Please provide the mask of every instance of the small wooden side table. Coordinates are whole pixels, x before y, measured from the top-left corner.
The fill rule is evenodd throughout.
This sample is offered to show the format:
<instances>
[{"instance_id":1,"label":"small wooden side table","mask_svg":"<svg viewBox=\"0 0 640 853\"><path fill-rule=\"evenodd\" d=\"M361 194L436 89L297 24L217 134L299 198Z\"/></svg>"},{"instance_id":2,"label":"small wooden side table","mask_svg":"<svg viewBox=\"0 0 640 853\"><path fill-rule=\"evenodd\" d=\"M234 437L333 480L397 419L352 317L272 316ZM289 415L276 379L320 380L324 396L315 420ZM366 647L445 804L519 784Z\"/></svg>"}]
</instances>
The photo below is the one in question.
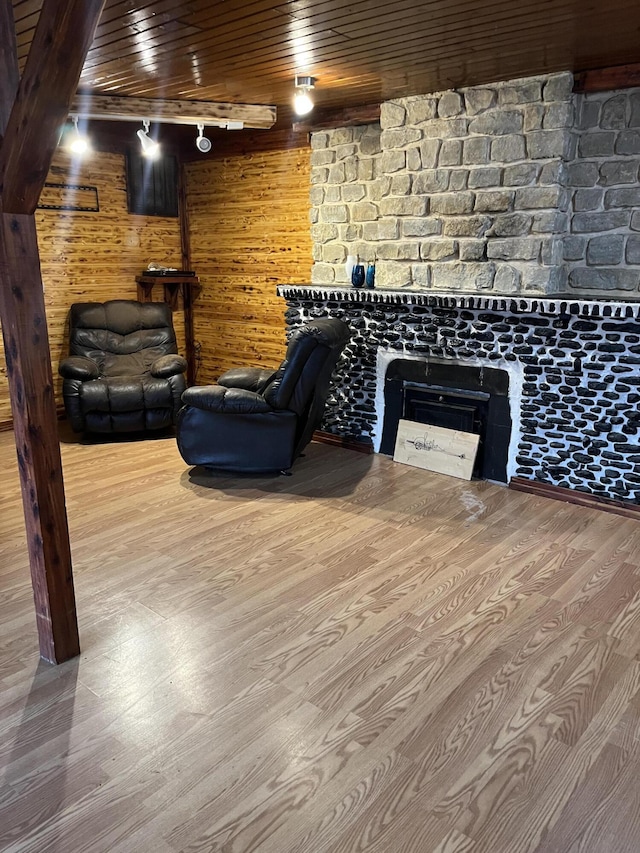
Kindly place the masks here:
<instances>
[{"instance_id":1,"label":"small wooden side table","mask_svg":"<svg viewBox=\"0 0 640 853\"><path fill-rule=\"evenodd\" d=\"M141 275L136 277L138 302L152 302L153 287L161 285L164 290L164 301L175 311L178 306L178 297L181 292L183 299L185 335L185 342L187 365L187 382L189 386L195 384L195 354L193 316L193 303L201 290L198 276L188 276L176 274L172 276L163 276Z\"/></svg>"}]
</instances>

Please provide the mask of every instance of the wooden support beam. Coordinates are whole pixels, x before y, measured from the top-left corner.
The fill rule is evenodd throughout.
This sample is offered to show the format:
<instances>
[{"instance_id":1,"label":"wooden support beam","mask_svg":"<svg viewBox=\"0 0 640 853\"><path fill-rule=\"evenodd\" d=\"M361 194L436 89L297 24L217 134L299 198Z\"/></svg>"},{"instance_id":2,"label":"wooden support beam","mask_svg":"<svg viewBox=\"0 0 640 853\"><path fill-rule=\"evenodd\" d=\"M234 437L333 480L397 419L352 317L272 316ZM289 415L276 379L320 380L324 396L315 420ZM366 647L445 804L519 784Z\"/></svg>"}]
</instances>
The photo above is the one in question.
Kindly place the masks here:
<instances>
[{"instance_id":1,"label":"wooden support beam","mask_svg":"<svg viewBox=\"0 0 640 853\"><path fill-rule=\"evenodd\" d=\"M53 663L59 663L79 654L79 645L67 518L48 336L34 216L3 213L0 226L0 310L24 509L26 529L41 657Z\"/></svg>"},{"instance_id":2,"label":"wooden support beam","mask_svg":"<svg viewBox=\"0 0 640 853\"><path fill-rule=\"evenodd\" d=\"M194 125L201 122L206 125L225 126L229 122L242 122L245 128L268 129L275 123L277 115L276 106L214 102L173 99L152 99L88 93L75 95L69 112L85 118L100 120L138 121L145 119L154 122Z\"/></svg>"},{"instance_id":3,"label":"wooden support beam","mask_svg":"<svg viewBox=\"0 0 640 853\"><path fill-rule=\"evenodd\" d=\"M583 93L607 91L640 86L640 63L636 63L580 72L575 75L574 84L574 91Z\"/></svg>"},{"instance_id":4,"label":"wooden support beam","mask_svg":"<svg viewBox=\"0 0 640 853\"><path fill-rule=\"evenodd\" d=\"M44 0L22 78L8 120L0 153L0 200L5 213L33 213L49 169L52 157L59 140L60 129L66 119L88 49L91 43L105 0Z\"/></svg>"},{"instance_id":5,"label":"wooden support beam","mask_svg":"<svg viewBox=\"0 0 640 853\"><path fill-rule=\"evenodd\" d=\"M0 0L0 140L3 136L9 119L11 108L14 102L19 82L19 74L17 56L16 35L12 3L8 0Z\"/></svg>"},{"instance_id":6,"label":"wooden support beam","mask_svg":"<svg viewBox=\"0 0 640 853\"><path fill-rule=\"evenodd\" d=\"M299 133L304 132L308 133L320 130L377 123L380 119L380 103L368 105L335 109L328 109L316 108L306 119L293 123L293 133Z\"/></svg>"},{"instance_id":7,"label":"wooden support beam","mask_svg":"<svg viewBox=\"0 0 640 853\"><path fill-rule=\"evenodd\" d=\"M66 117L105 0L44 0L23 76L19 84L15 32L11 0L0 0L0 134L4 134L0 145L0 311L12 408L41 657L58 664L80 653L69 539L50 352L34 213L58 140L59 127Z\"/></svg>"}]
</instances>

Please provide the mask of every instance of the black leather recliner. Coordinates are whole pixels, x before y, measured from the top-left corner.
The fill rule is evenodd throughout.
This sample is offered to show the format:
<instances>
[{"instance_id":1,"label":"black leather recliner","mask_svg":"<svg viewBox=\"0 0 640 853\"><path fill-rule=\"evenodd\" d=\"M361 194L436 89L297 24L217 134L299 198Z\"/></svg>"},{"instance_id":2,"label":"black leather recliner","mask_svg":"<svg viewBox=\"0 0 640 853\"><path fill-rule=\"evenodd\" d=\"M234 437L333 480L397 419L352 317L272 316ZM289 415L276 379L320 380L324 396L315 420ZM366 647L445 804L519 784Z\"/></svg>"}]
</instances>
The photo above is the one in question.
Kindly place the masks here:
<instances>
[{"instance_id":1,"label":"black leather recliner","mask_svg":"<svg viewBox=\"0 0 640 853\"><path fill-rule=\"evenodd\" d=\"M181 403L181 396L186 386L184 375L187 365L186 360L178 355L170 307L164 303L142 303L131 300L115 300L104 303L75 303L70 310L70 356L60 362L59 371L63 378L63 395L66 413L74 431L103 434L162 430L174 426Z\"/></svg>"},{"instance_id":2,"label":"black leather recliner","mask_svg":"<svg viewBox=\"0 0 640 853\"><path fill-rule=\"evenodd\" d=\"M226 470L259 473L287 470L311 439L314 430L320 425L329 389L331 375L351 333L346 323L332 318L320 318L294 331L290 339L284 361L276 371L253 368L235 368L223 374L216 385L188 388L183 395L184 407L179 414L177 428L178 449L187 464Z\"/></svg>"}]
</instances>

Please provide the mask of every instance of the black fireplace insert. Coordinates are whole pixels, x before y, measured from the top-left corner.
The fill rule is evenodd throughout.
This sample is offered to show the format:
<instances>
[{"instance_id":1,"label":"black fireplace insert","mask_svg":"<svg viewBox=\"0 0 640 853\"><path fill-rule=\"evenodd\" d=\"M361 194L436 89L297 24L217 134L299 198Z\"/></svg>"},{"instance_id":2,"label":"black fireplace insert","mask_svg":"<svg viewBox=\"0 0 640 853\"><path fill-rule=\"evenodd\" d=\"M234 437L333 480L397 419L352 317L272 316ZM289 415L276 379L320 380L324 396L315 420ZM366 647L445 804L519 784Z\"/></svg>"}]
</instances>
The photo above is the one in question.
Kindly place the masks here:
<instances>
[{"instance_id":1,"label":"black fireplace insert","mask_svg":"<svg viewBox=\"0 0 640 853\"><path fill-rule=\"evenodd\" d=\"M383 431L380 452L393 456L399 420L402 419L480 435L480 441L473 473L474 478L506 483L509 441L511 434L511 420L509 406L509 377L506 371L495 368L469 366L447 360L430 358L426 360L395 359L389 364L385 379L385 405Z\"/></svg>"}]
</instances>

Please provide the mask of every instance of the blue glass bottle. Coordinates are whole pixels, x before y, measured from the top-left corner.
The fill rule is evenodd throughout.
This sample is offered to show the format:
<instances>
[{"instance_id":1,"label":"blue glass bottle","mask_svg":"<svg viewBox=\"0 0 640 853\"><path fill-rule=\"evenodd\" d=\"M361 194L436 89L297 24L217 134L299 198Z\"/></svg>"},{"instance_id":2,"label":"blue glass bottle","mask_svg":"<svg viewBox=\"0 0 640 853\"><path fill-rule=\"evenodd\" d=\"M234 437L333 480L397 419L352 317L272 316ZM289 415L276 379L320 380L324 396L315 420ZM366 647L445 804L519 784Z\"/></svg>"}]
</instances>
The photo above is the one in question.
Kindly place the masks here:
<instances>
[{"instance_id":1,"label":"blue glass bottle","mask_svg":"<svg viewBox=\"0 0 640 853\"><path fill-rule=\"evenodd\" d=\"M375 263L369 263L366 272L365 281L366 287L370 289L374 288L375 284Z\"/></svg>"},{"instance_id":2,"label":"blue glass bottle","mask_svg":"<svg viewBox=\"0 0 640 853\"><path fill-rule=\"evenodd\" d=\"M352 285L357 288L361 288L365 282L365 269L363 264L355 264L352 271L351 281Z\"/></svg>"}]
</instances>

